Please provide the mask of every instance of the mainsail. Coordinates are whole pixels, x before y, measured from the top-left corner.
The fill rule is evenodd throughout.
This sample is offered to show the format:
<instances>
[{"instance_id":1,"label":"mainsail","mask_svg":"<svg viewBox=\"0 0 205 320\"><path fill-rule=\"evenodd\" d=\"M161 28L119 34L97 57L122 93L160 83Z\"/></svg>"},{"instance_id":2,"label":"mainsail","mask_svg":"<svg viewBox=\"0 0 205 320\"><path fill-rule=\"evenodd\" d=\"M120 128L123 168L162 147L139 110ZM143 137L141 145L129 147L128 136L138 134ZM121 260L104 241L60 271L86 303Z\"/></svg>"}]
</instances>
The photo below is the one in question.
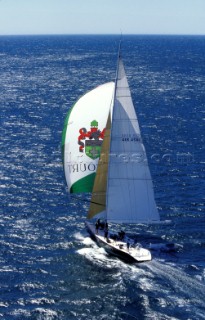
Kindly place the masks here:
<instances>
[{"instance_id":1,"label":"mainsail","mask_svg":"<svg viewBox=\"0 0 205 320\"><path fill-rule=\"evenodd\" d=\"M67 185L70 193L85 192L91 192L93 187L94 180L103 141L105 133L105 129L112 102L113 102L114 88L114 83L110 82L100 86L90 91L79 99L68 113L65 121L62 139L62 149L64 169Z\"/></svg>"},{"instance_id":2,"label":"mainsail","mask_svg":"<svg viewBox=\"0 0 205 320\"><path fill-rule=\"evenodd\" d=\"M107 206L106 211L107 217L107 221L129 223L137 223L144 222L149 223L159 221L159 215L156 206L154 196L152 181L150 173L145 149L143 145L136 113L134 108L128 83L122 60L119 56L114 101L111 132L110 153L108 172L107 199Z\"/></svg>"}]
</instances>

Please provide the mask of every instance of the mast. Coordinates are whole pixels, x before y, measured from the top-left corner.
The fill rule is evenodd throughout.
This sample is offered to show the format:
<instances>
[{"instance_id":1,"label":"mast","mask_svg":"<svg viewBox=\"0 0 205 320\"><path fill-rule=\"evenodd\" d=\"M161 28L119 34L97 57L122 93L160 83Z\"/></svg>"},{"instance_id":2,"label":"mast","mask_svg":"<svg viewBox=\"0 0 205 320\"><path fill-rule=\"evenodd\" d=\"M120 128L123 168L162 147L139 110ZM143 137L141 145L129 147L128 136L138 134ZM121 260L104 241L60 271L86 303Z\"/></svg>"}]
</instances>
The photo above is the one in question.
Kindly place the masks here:
<instances>
[{"instance_id":1,"label":"mast","mask_svg":"<svg viewBox=\"0 0 205 320\"><path fill-rule=\"evenodd\" d=\"M119 43L118 53L117 64L116 72L115 81L114 99L112 100L115 102L116 95L117 85L118 78L119 68L119 64L121 57L121 52L122 40L122 36Z\"/></svg>"}]
</instances>

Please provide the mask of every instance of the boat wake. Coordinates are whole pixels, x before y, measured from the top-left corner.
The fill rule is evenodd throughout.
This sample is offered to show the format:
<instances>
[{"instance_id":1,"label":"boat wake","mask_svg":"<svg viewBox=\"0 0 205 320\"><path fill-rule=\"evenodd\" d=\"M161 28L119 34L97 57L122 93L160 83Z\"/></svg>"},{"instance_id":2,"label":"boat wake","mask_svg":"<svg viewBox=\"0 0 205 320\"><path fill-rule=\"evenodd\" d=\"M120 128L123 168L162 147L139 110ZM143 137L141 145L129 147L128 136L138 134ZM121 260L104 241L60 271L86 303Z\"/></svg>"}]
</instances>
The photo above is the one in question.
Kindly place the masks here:
<instances>
[{"instance_id":1,"label":"boat wake","mask_svg":"<svg viewBox=\"0 0 205 320\"><path fill-rule=\"evenodd\" d=\"M133 276L137 277L136 285L143 291L143 295L146 302L147 317L151 316L155 319L174 319L172 314L176 315L176 319L179 319L183 313L185 318L188 319L191 315L195 315L194 319L205 319L205 307L204 303L205 289L205 284L197 279L189 275L174 263L167 263L163 260L158 260L156 259L139 267L145 272L139 276L139 274L133 273ZM167 318L164 313L162 317L162 309L166 310Z\"/></svg>"},{"instance_id":2,"label":"boat wake","mask_svg":"<svg viewBox=\"0 0 205 320\"><path fill-rule=\"evenodd\" d=\"M151 263L146 265L146 268L150 270L154 274L154 279L159 278L163 278L163 287L165 282L167 287L173 290L174 294L176 292L181 294L187 301L195 303L191 303L192 307L197 305L204 308L204 306L205 284L196 278L192 277L182 270L176 264L172 263L167 264L167 263L161 261L153 260Z\"/></svg>"},{"instance_id":3,"label":"boat wake","mask_svg":"<svg viewBox=\"0 0 205 320\"><path fill-rule=\"evenodd\" d=\"M197 279L192 277L189 275L175 263L168 263L164 260L155 259L148 263L134 264L136 265L123 263L116 259L114 266L118 269L118 276L116 279L124 291L127 286L132 289L126 294L129 299L129 304L126 304L121 310L121 314L131 319L135 319L136 315L142 310L142 319L170 320L189 319L205 320L205 314L204 298L205 292L205 284Z\"/></svg>"},{"instance_id":4,"label":"boat wake","mask_svg":"<svg viewBox=\"0 0 205 320\"><path fill-rule=\"evenodd\" d=\"M183 248L183 246L179 244L171 243L149 243L151 244L147 247L152 251L153 251L169 253L181 251Z\"/></svg>"}]
</instances>

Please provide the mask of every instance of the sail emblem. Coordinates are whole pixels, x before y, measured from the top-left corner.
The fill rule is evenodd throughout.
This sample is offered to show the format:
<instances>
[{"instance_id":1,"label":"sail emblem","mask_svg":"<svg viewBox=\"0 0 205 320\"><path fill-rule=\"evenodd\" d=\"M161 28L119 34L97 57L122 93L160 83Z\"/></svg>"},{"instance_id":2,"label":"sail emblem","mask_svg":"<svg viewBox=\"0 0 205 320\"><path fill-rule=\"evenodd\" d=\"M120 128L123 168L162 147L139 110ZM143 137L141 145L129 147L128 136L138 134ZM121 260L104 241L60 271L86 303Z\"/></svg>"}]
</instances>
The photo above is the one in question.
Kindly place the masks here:
<instances>
[{"instance_id":1,"label":"sail emblem","mask_svg":"<svg viewBox=\"0 0 205 320\"><path fill-rule=\"evenodd\" d=\"M99 158L101 150L102 143L104 138L105 131L105 127L101 132L98 128L98 122L95 120L93 120L90 125L91 127L89 131L88 132L86 128L81 128L79 131L80 134L78 138L79 150L79 152L85 152L85 154L93 160ZM85 142L83 141L81 140L85 140Z\"/></svg>"}]
</instances>

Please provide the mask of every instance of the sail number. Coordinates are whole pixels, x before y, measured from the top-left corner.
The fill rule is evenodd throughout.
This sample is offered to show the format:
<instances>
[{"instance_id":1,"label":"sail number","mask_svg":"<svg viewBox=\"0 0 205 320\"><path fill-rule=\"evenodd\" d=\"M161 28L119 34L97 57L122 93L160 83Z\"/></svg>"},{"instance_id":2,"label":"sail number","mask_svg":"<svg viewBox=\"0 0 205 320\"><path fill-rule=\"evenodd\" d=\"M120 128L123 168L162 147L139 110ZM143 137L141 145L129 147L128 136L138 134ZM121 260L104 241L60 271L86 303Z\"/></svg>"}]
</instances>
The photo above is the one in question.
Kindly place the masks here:
<instances>
[{"instance_id":1,"label":"sail number","mask_svg":"<svg viewBox=\"0 0 205 320\"><path fill-rule=\"evenodd\" d=\"M134 134L122 134L122 141L127 142L141 142L141 138L140 135Z\"/></svg>"}]
</instances>

